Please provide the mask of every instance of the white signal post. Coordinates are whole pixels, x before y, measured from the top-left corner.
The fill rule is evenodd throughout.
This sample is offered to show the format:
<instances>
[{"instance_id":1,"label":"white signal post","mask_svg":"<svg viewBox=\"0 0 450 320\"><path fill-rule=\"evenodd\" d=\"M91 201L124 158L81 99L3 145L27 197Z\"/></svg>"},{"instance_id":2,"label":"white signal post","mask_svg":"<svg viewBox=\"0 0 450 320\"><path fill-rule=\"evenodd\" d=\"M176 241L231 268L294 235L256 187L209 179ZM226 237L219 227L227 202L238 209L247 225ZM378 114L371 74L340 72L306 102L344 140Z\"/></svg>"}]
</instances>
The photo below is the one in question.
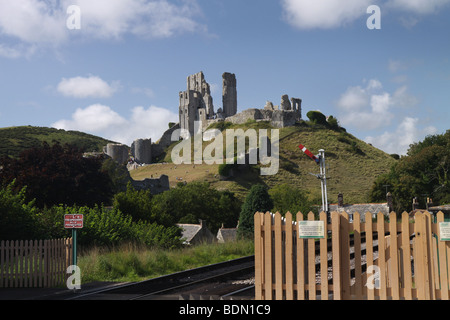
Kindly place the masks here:
<instances>
[{"instance_id":1,"label":"white signal post","mask_svg":"<svg viewBox=\"0 0 450 320\"><path fill-rule=\"evenodd\" d=\"M299 147L304 153L317 163L320 167L320 174L314 176L321 180L322 203L322 210L327 213L329 209L328 205L327 192L326 175L325 158L325 151L322 149L319 150L319 155L316 156L311 153L306 147L301 144L300 143Z\"/></svg>"},{"instance_id":2,"label":"white signal post","mask_svg":"<svg viewBox=\"0 0 450 320\"><path fill-rule=\"evenodd\" d=\"M326 177L325 156L325 151L322 149L319 150L320 170L321 187L322 193L322 203L323 211L327 213L328 213L328 207L327 190Z\"/></svg>"}]
</instances>

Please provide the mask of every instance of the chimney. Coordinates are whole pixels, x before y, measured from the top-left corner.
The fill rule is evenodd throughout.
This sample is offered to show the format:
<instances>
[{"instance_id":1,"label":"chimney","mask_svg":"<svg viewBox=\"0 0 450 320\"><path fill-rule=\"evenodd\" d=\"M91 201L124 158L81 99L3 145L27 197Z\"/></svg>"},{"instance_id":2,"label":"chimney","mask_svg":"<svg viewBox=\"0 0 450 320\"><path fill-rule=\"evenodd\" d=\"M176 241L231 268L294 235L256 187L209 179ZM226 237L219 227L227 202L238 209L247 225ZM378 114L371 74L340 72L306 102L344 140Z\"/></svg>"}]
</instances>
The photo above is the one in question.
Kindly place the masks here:
<instances>
[{"instance_id":1,"label":"chimney","mask_svg":"<svg viewBox=\"0 0 450 320\"><path fill-rule=\"evenodd\" d=\"M412 209L413 211L419 209L419 207L418 198L416 197L414 198L413 199Z\"/></svg>"},{"instance_id":2,"label":"chimney","mask_svg":"<svg viewBox=\"0 0 450 320\"><path fill-rule=\"evenodd\" d=\"M393 212L393 200L391 192L388 192L387 195L387 203L389 210L389 212Z\"/></svg>"},{"instance_id":3,"label":"chimney","mask_svg":"<svg viewBox=\"0 0 450 320\"><path fill-rule=\"evenodd\" d=\"M344 202L343 195L344 194L340 193L338 195L338 207L344 207Z\"/></svg>"},{"instance_id":4,"label":"chimney","mask_svg":"<svg viewBox=\"0 0 450 320\"><path fill-rule=\"evenodd\" d=\"M428 212L429 208L433 207L433 200L431 198L427 198L427 201L426 208Z\"/></svg>"}]
</instances>

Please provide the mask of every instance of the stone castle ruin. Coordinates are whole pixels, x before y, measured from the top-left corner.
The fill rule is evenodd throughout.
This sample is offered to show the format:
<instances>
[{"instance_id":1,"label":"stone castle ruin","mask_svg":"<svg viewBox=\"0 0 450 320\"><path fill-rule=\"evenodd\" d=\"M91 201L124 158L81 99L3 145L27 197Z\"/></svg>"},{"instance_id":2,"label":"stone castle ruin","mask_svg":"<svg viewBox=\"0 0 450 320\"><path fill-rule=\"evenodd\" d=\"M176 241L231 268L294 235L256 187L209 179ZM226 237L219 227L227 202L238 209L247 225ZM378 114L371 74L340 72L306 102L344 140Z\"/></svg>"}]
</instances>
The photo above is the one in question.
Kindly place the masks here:
<instances>
[{"instance_id":1,"label":"stone castle ruin","mask_svg":"<svg viewBox=\"0 0 450 320\"><path fill-rule=\"evenodd\" d=\"M202 122L202 129L205 129L212 123L220 121L227 121L236 124L241 124L250 120L261 121L270 121L274 127L281 128L294 125L296 121L301 121L301 107L302 99L294 98L289 99L289 95L282 95L280 106L274 106L272 102L268 101L263 109L254 108L245 110L241 113L237 113L237 83L235 74L227 73L222 74L223 83L222 106L215 113L213 101L210 90L210 86L206 81L202 71L187 78L187 90L179 93L180 100L179 111L179 121L180 128L188 131L191 136L195 135L194 124L197 120Z\"/></svg>"},{"instance_id":2,"label":"stone castle ruin","mask_svg":"<svg viewBox=\"0 0 450 320\"><path fill-rule=\"evenodd\" d=\"M223 74L223 108L218 109L216 114L214 110L213 99L210 90L210 86L205 80L203 72L198 73L187 77L187 90L179 94L180 98L179 113L179 121L181 129L186 129L192 137L195 134L194 129L194 121L201 121L204 129L208 126L211 120L222 119L235 115L237 112L237 101L236 78L234 74L226 73Z\"/></svg>"},{"instance_id":3,"label":"stone castle ruin","mask_svg":"<svg viewBox=\"0 0 450 320\"><path fill-rule=\"evenodd\" d=\"M132 167L129 163L129 168L134 168L138 165L145 165L150 164L164 153L166 148L170 146L172 133L178 129L185 129L192 137L195 133L194 122L202 121L202 131L214 122L226 121L235 124L241 124L251 121L269 121L274 127L281 128L294 125L298 121L302 121L302 100L298 98L291 98L287 95L282 95L280 105L275 106L269 100L263 108L249 108L237 114L237 82L235 74L225 72L222 76L223 87L222 96L222 107L215 111L210 86L205 79L203 71L187 77L187 90L179 93L179 122L166 131L157 142L153 143L151 139L139 139L133 142L131 148L121 144L108 144L103 152L119 163L127 163L130 157L135 160Z\"/></svg>"}]
</instances>

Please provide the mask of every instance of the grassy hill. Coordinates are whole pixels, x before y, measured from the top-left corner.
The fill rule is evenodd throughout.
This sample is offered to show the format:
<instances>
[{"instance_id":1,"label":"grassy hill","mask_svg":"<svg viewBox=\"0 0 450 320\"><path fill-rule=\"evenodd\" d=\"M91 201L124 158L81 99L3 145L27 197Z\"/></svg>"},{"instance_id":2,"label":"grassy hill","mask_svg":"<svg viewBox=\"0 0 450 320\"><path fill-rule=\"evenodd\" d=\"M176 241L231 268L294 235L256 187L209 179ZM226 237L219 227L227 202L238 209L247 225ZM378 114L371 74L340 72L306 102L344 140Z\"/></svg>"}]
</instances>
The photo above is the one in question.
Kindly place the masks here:
<instances>
[{"instance_id":1,"label":"grassy hill","mask_svg":"<svg viewBox=\"0 0 450 320\"><path fill-rule=\"evenodd\" d=\"M261 176L259 169L243 171L228 180L220 180L218 173L218 165L197 165L191 164L175 165L171 163L170 154L174 144L168 149L162 163L140 168L131 172L132 179L141 180L152 176L157 177L162 174L168 175L172 186L181 181L207 181L216 189L227 189L236 193L238 197L244 198L251 186L256 183L263 183L270 187L280 184L287 183L308 191L311 199L320 205L321 201L320 181L309 173L319 174L319 167L298 148L298 144L304 144L313 154L318 154L318 149L324 149L327 167L327 182L329 203L336 203L338 193L343 192L345 203L358 203L367 202L370 189L376 177L389 171L392 165L396 160L386 153L343 131L332 130L319 125L312 125L305 121L293 127L280 129L280 168L277 174L273 176ZM270 128L270 124L265 122L250 122L244 125L219 124L218 129L265 129Z\"/></svg>"},{"instance_id":2,"label":"grassy hill","mask_svg":"<svg viewBox=\"0 0 450 320\"><path fill-rule=\"evenodd\" d=\"M60 130L53 128L26 126L0 128L0 156L7 156L16 157L24 150L41 145L44 141L50 144L57 142L64 144L66 143L73 144L81 148L87 152L102 151L103 146L111 142L105 139L99 137L76 131L70 131Z\"/></svg>"}]
</instances>

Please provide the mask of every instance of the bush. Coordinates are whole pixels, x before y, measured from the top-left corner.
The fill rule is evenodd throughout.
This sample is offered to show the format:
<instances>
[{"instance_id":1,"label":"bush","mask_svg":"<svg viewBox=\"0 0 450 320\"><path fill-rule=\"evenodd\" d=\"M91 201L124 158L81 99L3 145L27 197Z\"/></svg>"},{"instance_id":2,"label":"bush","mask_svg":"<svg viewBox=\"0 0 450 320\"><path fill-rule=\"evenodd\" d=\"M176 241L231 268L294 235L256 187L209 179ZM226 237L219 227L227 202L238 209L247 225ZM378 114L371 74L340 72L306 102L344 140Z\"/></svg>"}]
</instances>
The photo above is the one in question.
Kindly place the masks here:
<instances>
[{"instance_id":1,"label":"bush","mask_svg":"<svg viewBox=\"0 0 450 320\"><path fill-rule=\"evenodd\" d=\"M152 221L151 217L152 207L152 195L150 190L142 190L138 191L134 189L131 183L128 183L126 192L120 192L114 196L113 204L114 208L118 210L127 215L130 215L133 219L135 221L143 220L148 221L159 223L163 222L156 219L156 221Z\"/></svg>"},{"instance_id":2,"label":"bush","mask_svg":"<svg viewBox=\"0 0 450 320\"><path fill-rule=\"evenodd\" d=\"M166 224L172 224L181 222L198 223L199 220L205 220L209 229L214 233L220 228L223 223L225 226L236 227L240 209L240 203L232 193L228 191L219 191L209 187L208 183L193 182L186 185L179 184L176 188L154 196L152 202L152 216L161 218L164 217Z\"/></svg>"},{"instance_id":3,"label":"bush","mask_svg":"<svg viewBox=\"0 0 450 320\"><path fill-rule=\"evenodd\" d=\"M338 130L340 128L339 123L339 122L336 118L331 115L328 118L327 122L328 122L329 127L333 130Z\"/></svg>"},{"instance_id":4,"label":"bush","mask_svg":"<svg viewBox=\"0 0 450 320\"><path fill-rule=\"evenodd\" d=\"M269 193L273 201L274 206L273 211L275 212L277 211L284 216L288 211L292 213L295 220L295 218L297 213L300 212L306 217L309 212L313 210L312 203L308 199L306 192L287 184L282 184L284 185L279 185L269 190Z\"/></svg>"},{"instance_id":5,"label":"bush","mask_svg":"<svg viewBox=\"0 0 450 320\"><path fill-rule=\"evenodd\" d=\"M27 202L25 196L26 188L22 188L18 193L14 191L15 182L13 182L5 188L0 189L0 240L34 239L39 234L39 228L37 224L37 210L34 206L34 202Z\"/></svg>"},{"instance_id":6,"label":"bush","mask_svg":"<svg viewBox=\"0 0 450 320\"><path fill-rule=\"evenodd\" d=\"M319 124L323 125L328 126L328 123L325 116L321 112L317 111L309 111L307 114L307 116L313 124Z\"/></svg>"},{"instance_id":7,"label":"bush","mask_svg":"<svg viewBox=\"0 0 450 320\"><path fill-rule=\"evenodd\" d=\"M254 228L254 216L256 212L264 212L270 211L273 207L273 202L269 195L266 187L262 185L258 184L259 185L253 185L242 206L239 218L239 222L238 235L241 237L249 237L253 236Z\"/></svg>"},{"instance_id":8,"label":"bush","mask_svg":"<svg viewBox=\"0 0 450 320\"><path fill-rule=\"evenodd\" d=\"M149 247L168 248L173 248L181 246L181 230L177 227L165 227L157 224L144 221L134 222L131 216L124 214L115 208L111 209L97 206L93 208L83 207L67 207L59 206L46 211L47 221L54 224L57 230L64 230L63 222L65 214L83 214L84 222L83 228L78 231L78 240L80 244L87 246L92 246L96 245L110 247L117 246L124 243L129 243L144 244ZM67 229L64 236L70 236Z\"/></svg>"}]
</instances>

